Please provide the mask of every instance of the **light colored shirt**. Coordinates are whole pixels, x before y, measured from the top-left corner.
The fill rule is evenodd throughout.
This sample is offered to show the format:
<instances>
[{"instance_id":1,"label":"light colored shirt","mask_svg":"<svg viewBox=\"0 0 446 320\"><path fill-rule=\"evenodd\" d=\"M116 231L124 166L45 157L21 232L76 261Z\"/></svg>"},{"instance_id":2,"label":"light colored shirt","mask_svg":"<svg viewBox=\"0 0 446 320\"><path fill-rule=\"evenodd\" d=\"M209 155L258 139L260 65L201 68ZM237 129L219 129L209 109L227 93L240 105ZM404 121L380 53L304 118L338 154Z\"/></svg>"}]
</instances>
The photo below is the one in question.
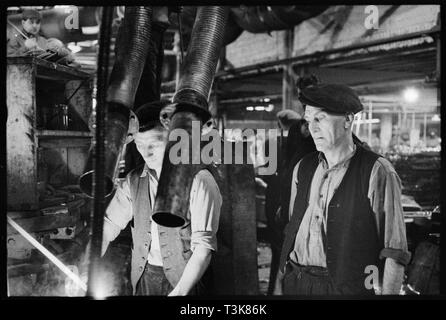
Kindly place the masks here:
<instances>
[{"instance_id":1,"label":"light colored shirt","mask_svg":"<svg viewBox=\"0 0 446 320\"><path fill-rule=\"evenodd\" d=\"M323 156L319 155L319 164L316 170L311 183L309 198L309 203L296 236L294 248L290 254L290 260L303 265L326 267L326 254L323 241L327 231L327 211L329 203L340 184L357 149L339 163L330 168ZM369 182L368 196L378 231L378 237L384 248L381 252L380 257L391 257L403 264L407 264L410 258L410 253L408 252L403 211L401 201L401 182L395 170L389 161L381 157L376 160L372 169ZM297 172L299 168L300 162L295 166L293 173L289 213L290 218L293 212L298 182Z\"/></svg>"},{"instance_id":2,"label":"light colored shirt","mask_svg":"<svg viewBox=\"0 0 446 320\"><path fill-rule=\"evenodd\" d=\"M216 234L218 230L219 219L222 202L222 198L217 184L211 173L207 170L201 170L195 175L191 188L190 198L191 228L191 250L193 251L198 246L202 246L213 251L217 251L217 243ZM125 179L117 189L115 195L108 206L105 214L103 234L104 241L113 241L121 231L133 218L130 190L128 179ZM151 228L151 233L152 237L148 255L148 263L154 265L163 266L159 243L158 225L152 219ZM149 197L151 209L153 207L158 185L158 180L149 169L146 165L140 177L145 177L148 173L150 181Z\"/></svg>"}]
</instances>

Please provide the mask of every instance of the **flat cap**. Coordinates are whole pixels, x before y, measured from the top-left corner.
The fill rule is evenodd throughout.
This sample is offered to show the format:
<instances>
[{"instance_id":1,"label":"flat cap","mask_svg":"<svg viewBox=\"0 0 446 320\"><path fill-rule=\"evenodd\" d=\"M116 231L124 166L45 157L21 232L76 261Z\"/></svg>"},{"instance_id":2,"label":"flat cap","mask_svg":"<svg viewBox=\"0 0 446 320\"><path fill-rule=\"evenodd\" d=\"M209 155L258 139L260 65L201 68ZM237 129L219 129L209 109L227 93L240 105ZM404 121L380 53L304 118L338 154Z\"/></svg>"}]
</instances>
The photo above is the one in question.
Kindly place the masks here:
<instances>
[{"instance_id":1,"label":"flat cap","mask_svg":"<svg viewBox=\"0 0 446 320\"><path fill-rule=\"evenodd\" d=\"M22 20L33 19L41 20L42 18L42 16L40 12L36 10L32 9L24 9L22 13Z\"/></svg>"},{"instance_id":2,"label":"flat cap","mask_svg":"<svg viewBox=\"0 0 446 320\"><path fill-rule=\"evenodd\" d=\"M142 132L149 130L157 126L157 125L161 125L160 118L160 113L163 108L167 106L171 102L166 100L161 100L159 101L155 101L147 103L139 107L135 112L138 119L139 125L139 131Z\"/></svg>"},{"instance_id":3,"label":"flat cap","mask_svg":"<svg viewBox=\"0 0 446 320\"><path fill-rule=\"evenodd\" d=\"M298 99L305 105L309 105L323 109L328 112L341 114L346 113L356 113L363 110L363 106L354 90L347 86L342 84L318 84L314 85L311 85L301 90Z\"/></svg>"}]
</instances>

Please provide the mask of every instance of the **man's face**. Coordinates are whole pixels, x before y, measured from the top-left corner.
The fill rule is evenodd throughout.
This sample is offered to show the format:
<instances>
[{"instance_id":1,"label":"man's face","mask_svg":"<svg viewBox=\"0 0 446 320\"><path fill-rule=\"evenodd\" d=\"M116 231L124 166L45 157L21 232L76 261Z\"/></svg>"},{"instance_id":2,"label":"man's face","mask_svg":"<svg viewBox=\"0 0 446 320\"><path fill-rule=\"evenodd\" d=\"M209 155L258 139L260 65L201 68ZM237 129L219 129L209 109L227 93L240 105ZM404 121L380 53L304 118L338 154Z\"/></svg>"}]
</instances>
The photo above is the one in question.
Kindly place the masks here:
<instances>
[{"instance_id":1,"label":"man's face","mask_svg":"<svg viewBox=\"0 0 446 320\"><path fill-rule=\"evenodd\" d=\"M304 118L308 123L310 133L314 141L317 150L322 152L329 151L335 148L347 137L346 122L346 115L335 115L327 112L320 108L311 106L307 106L305 112Z\"/></svg>"},{"instance_id":2,"label":"man's face","mask_svg":"<svg viewBox=\"0 0 446 320\"><path fill-rule=\"evenodd\" d=\"M41 23L40 20L32 18L33 19L22 20L22 25L25 31L30 34L35 35L37 35L40 30Z\"/></svg>"},{"instance_id":3,"label":"man's face","mask_svg":"<svg viewBox=\"0 0 446 320\"><path fill-rule=\"evenodd\" d=\"M303 137L307 138L310 134L308 124L308 122L304 121L306 122L303 122L300 128L301 133Z\"/></svg>"},{"instance_id":4,"label":"man's face","mask_svg":"<svg viewBox=\"0 0 446 320\"><path fill-rule=\"evenodd\" d=\"M134 140L138 150L141 155L144 159L147 165L151 168L161 168L165 149L166 148L168 131L159 126L144 132L137 132L134 136Z\"/></svg>"}]
</instances>

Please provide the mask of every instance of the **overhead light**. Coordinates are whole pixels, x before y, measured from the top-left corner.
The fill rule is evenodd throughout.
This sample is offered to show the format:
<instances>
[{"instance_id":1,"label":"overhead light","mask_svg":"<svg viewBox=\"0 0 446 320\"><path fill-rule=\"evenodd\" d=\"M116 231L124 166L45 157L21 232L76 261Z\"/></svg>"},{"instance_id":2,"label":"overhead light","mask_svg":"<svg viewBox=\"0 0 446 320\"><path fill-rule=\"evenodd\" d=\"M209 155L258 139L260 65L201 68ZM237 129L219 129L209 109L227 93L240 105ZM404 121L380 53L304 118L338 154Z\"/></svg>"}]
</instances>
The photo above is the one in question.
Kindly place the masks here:
<instances>
[{"instance_id":1,"label":"overhead light","mask_svg":"<svg viewBox=\"0 0 446 320\"><path fill-rule=\"evenodd\" d=\"M273 111L274 107L274 105L272 104L268 104L267 108L266 106L264 110L268 112L269 112Z\"/></svg>"},{"instance_id":2,"label":"overhead light","mask_svg":"<svg viewBox=\"0 0 446 320\"><path fill-rule=\"evenodd\" d=\"M437 114L436 114L430 119L435 122L440 122L441 120L440 116Z\"/></svg>"},{"instance_id":3,"label":"overhead light","mask_svg":"<svg viewBox=\"0 0 446 320\"><path fill-rule=\"evenodd\" d=\"M417 101L419 96L419 94L418 90L412 87L411 88L407 88L403 93L404 100L409 103L412 103Z\"/></svg>"},{"instance_id":4,"label":"overhead light","mask_svg":"<svg viewBox=\"0 0 446 320\"><path fill-rule=\"evenodd\" d=\"M99 25L95 26L85 26L81 28L84 35L88 35L97 34L99 33Z\"/></svg>"},{"instance_id":5,"label":"overhead light","mask_svg":"<svg viewBox=\"0 0 446 320\"><path fill-rule=\"evenodd\" d=\"M76 43L78 46L83 47L91 47L97 44L98 42L98 40L86 40L84 41L80 41Z\"/></svg>"},{"instance_id":6,"label":"overhead light","mask_svg":"<svg viewBox=\"0 0 446 320\"><path fill-rule=\"evenodd\" d=\"M255 110L258 111L264 111L265 109L265 107L263 106L255 106Z\"/></svg>"},{"instance_id":7,"label":"overhead light","mask_svg":"<svg viewBox=\"0 0 446 320\"><path fill-rule=\"evenodd\" d=\"M375 118L377 119L373 119L359 120L355 120L357 124L371 124L380 123L380 119Z\"/></svg>"},{"instance_id":8,"label":"overhead light","mask_svg":"<svg viewBox=\"0 0 446 320\"><path fill-rule=\"evenodd\" d=\"M250 106L249 106L245 108L247 109L245 110L250 111L254 111L254 107Z\"/></svg>"}]
</instances>

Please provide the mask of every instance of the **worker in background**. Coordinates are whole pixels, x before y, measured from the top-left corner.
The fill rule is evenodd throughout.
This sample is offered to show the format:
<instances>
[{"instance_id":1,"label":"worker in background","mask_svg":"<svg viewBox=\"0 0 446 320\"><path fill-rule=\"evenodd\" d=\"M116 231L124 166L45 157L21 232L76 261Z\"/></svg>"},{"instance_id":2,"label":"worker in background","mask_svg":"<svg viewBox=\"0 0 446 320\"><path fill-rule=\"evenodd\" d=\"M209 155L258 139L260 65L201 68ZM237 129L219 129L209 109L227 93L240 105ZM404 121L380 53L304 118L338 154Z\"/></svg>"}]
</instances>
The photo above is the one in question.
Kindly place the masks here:
<instances>
[{"instance_id":1,"label":"worker in background","mask_svg":"<svg viewBox=\"0 0 446 320\"><path fill-rule=\"evenodd\" d=\"M31 9L26 9L22 12L21 27L17 26L13 27L12 31L7 40L7 56L41 55L48 51L57 54L57 57L62 60L58 62L73 66L78 66L71 51L65 47L61 41L55 38L45 38L40 32L42 16L39 11Z\"/></svg>"},{"instance_id":2,"label":"worker in background","mask_svg":"<svg viewBox=\"0 0 446 320\"><path fill-rule=\"evenodd\" d=\"M283 241L283 231L288 219L289 195L291 188L291 178L290 176L295 164L305 155L316 150L312 139L308 131L306 121L302 119L298 113L290 109L282 110L277 113L278 124L282 131L282 143L280 143L280 161L278 169L274 175L261 177L266 182L265 201L265 212L267 220L268 235L271 245L272 256L268 290L268 294L272 294L274 289L275 282L279 264L280 253Z\"/></svg>"},{"instance_id":3,"label":"worker in background","mask_svg":"<svg viewBox=\"0 0 446 320\"><path fill-rule=\"evenodd\" d=\"M309 124L309 129L317 149L297 163L292 174L292 186L289 211L290 221L286 227L275 291L277 295L372 295L377 292L383 294L399 294L404 275L404 269L410 259L407 244L401 199L401 182L390 162L379 155L367 150L354 141L352 133L354 114L361 111L363 107L356 93L348 86L337 84L313 84L300 91L299 98L305 109L304 118Z\"/></svg>"},{"instance_id":4,"label":"worker in background","mask_svg":"<svg viewBox=\"0 0 446 320\"><path fill-rule=\"evenodd\" d=\"M285 146L285 150L277 177L279 183L278 188L278 206L271 220L271 230L274 247L272 251L272 257L270 278L268 294L273 294L276 277L279 265L280 252L283 243L284 229L289 220L288 210L290 201L291 185L291 178L294 167L304 156L317 150L309 132L307 122L303 119L299 119L290 126Z\"/></svg>"},{"instance_id":5,"label":"worker in background","mask_svg":"<svg viewBox=\"0 0 446 320\"><path fill-rule=\"evenodd\" d=\"M169 228L156 224L151 218L166 145L170 118L164 116L164 105L159 102L152 102L139 107L135 113L139 122L139 130L134 133L134 141L145 163L130 172L122 183L118 186L115 194L107 207L104 220L102 254L104 255L109 245L130 222L133 242L131 265L131 281L134 295L178 296L185 295L202 295L208 292L211 279L210 269L208 270L213 252L217 250L217 234L222 198L218 186L209 170L199 170L193 181L190 195L188 217L189 223L180 228Z\"/></svg>"}]
</instances>

